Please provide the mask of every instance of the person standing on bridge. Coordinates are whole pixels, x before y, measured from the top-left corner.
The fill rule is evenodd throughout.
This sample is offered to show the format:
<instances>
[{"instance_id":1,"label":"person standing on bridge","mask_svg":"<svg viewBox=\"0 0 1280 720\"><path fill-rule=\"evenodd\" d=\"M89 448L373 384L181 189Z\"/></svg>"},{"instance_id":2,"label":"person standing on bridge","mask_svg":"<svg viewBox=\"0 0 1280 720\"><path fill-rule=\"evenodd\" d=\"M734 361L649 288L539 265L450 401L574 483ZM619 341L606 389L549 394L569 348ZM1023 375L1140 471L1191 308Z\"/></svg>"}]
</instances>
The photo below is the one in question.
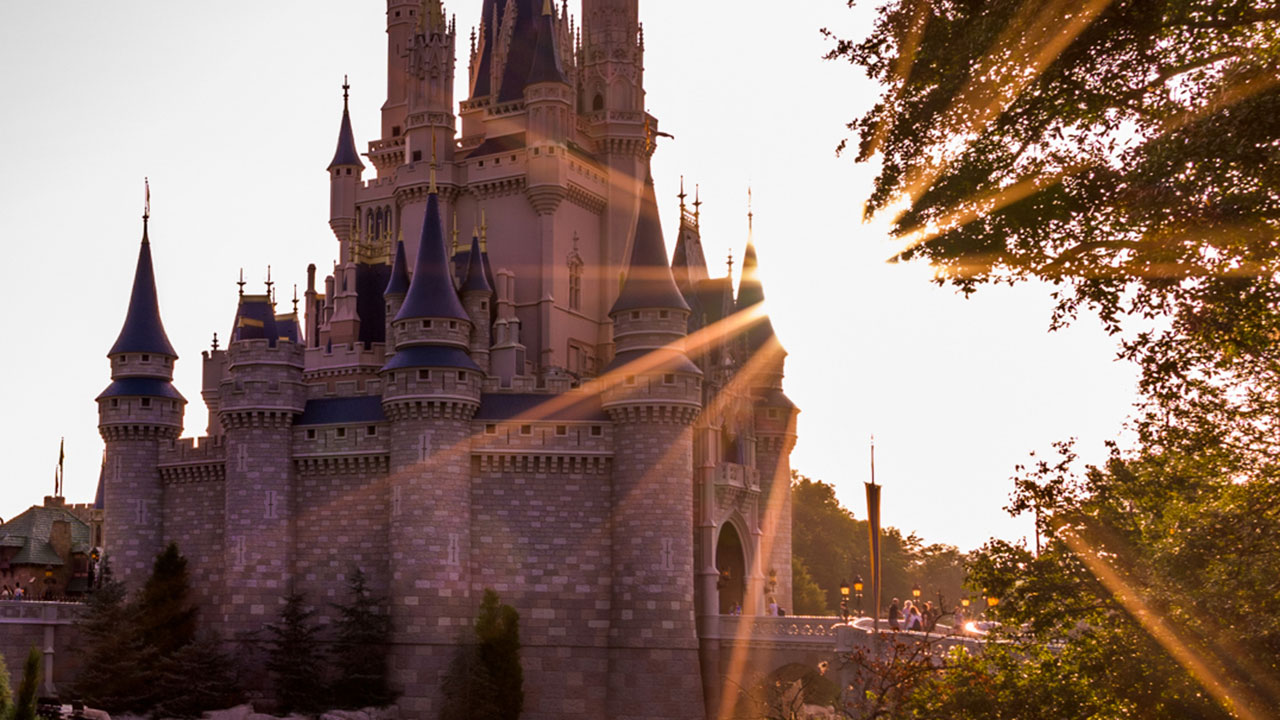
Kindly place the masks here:
<instances>
[{"instance_id":1,"label":"person standing on bridge","mask_svg":"<svg viewBox=\"0 0 1280 720\"><path fill-rule=\"evenodd\" d=\"M899 622L901 617L900 604L899 598L894 598L888 612L888 621L891 629L895 631L899 630Z\"/></svg>"}]
</instances>

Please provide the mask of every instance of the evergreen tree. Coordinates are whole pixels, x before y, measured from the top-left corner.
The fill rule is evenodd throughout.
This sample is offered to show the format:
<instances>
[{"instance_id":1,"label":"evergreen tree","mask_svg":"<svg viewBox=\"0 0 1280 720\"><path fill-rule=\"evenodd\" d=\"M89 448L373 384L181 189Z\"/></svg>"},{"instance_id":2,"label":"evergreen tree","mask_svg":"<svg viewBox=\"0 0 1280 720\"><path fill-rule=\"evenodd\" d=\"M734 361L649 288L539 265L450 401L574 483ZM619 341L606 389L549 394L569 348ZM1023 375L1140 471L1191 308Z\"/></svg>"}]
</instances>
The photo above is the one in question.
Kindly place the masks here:
<instances>
[{"instance_id":1,"label":"evergreen tree","mask_svg":"<svg viewBox=\"0 0 1280 720\"><path fill-rule=\"evenodd\" d=\"M190 599L190 583L186 560L180 553L176 543L171 543L155 559L152 573L142 590L138 603L138 627L143 644L157 653L161 658L167 658L191 642L196 634L197 610Z\"/></svg>"},{"instance_id":2,"label":"evergreen tree","mask_svg":"<svg viewBox=\"0 0 1280 720\"><path fill-rule=\"evenodd\" d=\"M276 697L281 711L287 714L295 711L308 712L321 709L326 703L322 656L318 646L319 627L312 622L315 611L306 607L304 595L291 591L286 597L278 623L266 626L271 638L268 644L267 668L273 679Z\"/></svg>"},{"instance_id":3,"label":"evergreen tree","mask_svg":"<svg viewBox=\"0 0 1280 720\"><path fill-rule=\"evenodd\" d=\"M10 683L10 676L2 655L0 655L0 719L7 718L12 710L12 699Z\"/></svg>"},{"instance_id":4,"label":"evergreen tree","mask_svg":"<svg viewBox=\"0 0 1280 720\"><path fill-rule=\"evenodd\" d=\"M25 661L22 679L11 716L13 720L37 720L37 697L41 674L42 653L37 647L32 646Z\"/></svg>"},{"instance_id":5,"label":"evergreen tree","mask_svg":"<svg viewBox=\"0 0 1280 720\"><path fill-rule=\"evenodd\" d=\"M336 639L333 655L333 664L340 672L333 685L334 703L339 708L353 709L388 706L395 698L388 685L388 649L391 637L391 626L386 597L374 596L369 590L366 575L357 567L348 578L349 604L332 606L340 613L335 625Z\"/></svg>"},{"instance_id":6,"label":"evergreen tree","mask_svg":"<svg viewBox=\"0 0 1280 720\"><path fill-rule=\"evenodd\" d=\"M86 610L77 624L81 641L77 650L81 658L80 671L73 685L75 693L91 706L113 713L142 709L148 690L144 671L146 655L138 634L133 610L127 601L125 586L111 574L109 558L104 558L100 583L89 597Z\"/></svg>"},{"instance_id":7,"label":"evergreen tree","mask_svg":"<svg viewBox=\"0 0 1280 720\"><path fill-rule=\"evenodd\" d=\"M523 709L523 673L520 661L519 614L513 607L501 603L498 595L492 589L486 589L474 627L474 645L462 646L445 679L442 689L444 699L439 720L517 720Z\"/></svg>"},{"instance_id":8,"label":"evergreen tree","mask_svg":"<svg viewBox=\"0 0 1280 720\"><path fill-rule=\"evenodd\" d=\"M824 615L827 611L825 594L813 579L804 563L799 557L793 556L792 561L792 578L794 614L799 615Z\"/></svg>"},{"instance_id":9,"label":"evergreen tree","mask_svg":"<svg viewBox=\"0 0 1280 720\"><path fill-rule=\"evenodd\" d=\"M220 639L212 635L201 635L166 659L159 672L155 695L158 700L152 712L155 716L167 718L198 718L205 712L234 706L242 701L234 665L230 657L223 649Z\"/></svg>"},{"instance_id":10,"label":"evergreen tree","mask_svg":"<svg viewBox=\"0 0 1280 720\"><path fill-rule=\"evenodd\" d=\"M495 699L501 720L516 720L522 712L524 699L523 686L523 673L519 653L521 646L519 636L519 614L511 605L502 604L496 592L486 588L475 625L475 633L478 641L477 650L479 663L489 674L495 686Z\"/></svg>"}]
</instances>

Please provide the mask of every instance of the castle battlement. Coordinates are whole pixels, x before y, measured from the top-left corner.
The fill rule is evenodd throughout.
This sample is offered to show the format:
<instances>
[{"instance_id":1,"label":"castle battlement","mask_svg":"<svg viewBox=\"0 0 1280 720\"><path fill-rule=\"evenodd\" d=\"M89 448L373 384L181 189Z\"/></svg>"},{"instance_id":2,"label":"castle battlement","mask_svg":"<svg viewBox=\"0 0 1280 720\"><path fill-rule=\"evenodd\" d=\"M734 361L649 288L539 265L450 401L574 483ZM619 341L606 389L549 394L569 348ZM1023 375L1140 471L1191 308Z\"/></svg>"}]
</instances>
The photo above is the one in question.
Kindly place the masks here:
<instances>
[{"instance_id":1,"label":"castle battlement","mask_svg":"<svg viewBox=\"0 0 1280 720\"><path fill-rule=\"evenodd\" d=\"M159 449L159 460L161 464L170 465L187 463L220 462L225 460L225 436L205 436L203 437L179 438L167 444L163 444Z\"/></svg>"}]
</instances>

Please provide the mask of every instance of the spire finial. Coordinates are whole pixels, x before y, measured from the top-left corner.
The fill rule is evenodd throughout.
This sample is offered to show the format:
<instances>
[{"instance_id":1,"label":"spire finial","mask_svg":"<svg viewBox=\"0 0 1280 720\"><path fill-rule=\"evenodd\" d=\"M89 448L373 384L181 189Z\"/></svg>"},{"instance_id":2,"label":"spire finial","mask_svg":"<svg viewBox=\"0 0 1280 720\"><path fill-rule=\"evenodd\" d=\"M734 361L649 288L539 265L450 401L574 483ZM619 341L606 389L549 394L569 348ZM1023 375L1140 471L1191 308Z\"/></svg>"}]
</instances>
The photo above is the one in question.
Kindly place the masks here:
<instances>
[{"instance_id":1,"label":"spire finial","mask_svg":"<svg viewBox=\"0 0 1280 720\"><path fill-rule=\"evenodd\" d=\"M728 276L731 280L732 278L734 261L733 257L732 250L730 250L728 256L727 264L728 266Z\"/></svg>"},{"instance_id":2,"label":"spire finial","mask_svg":"<svg viewBox=\"0 0 1280 720\"><path fill-rule=\"evenodd\" d=\"M480 232L481 252L487 252L487 223L486 210L481 208Z\"/></svg>"},{"instance_id":3,"label":"spire finial","mask_svg":"<svg viewBox=\"0 0 1280 720\"><path fill-rule=\"evenodd\" d=\"M296 315L298 311L299 300L297 284L294 284L293 289L293 296L292 301L294 314Z\"/></svg>"},{"instance_id":4,"label":"spire finial","mask_svg":"<svg viewBox=\"0 0 1280 720\"><path fill-rule=\"evenodd\" d=\"M216 332L214 331L212 341L212 350L216 352L219 348L219 342L218 337Z\"/></svg>"},{"instance_id":5,"label":"spire finial","mask_svg":"<svg viewBox=\"0 0 1280 720\"><path fill-rule=\"evenodd\" d=\"M687 197L687 193L685 191L684 180L684 176L680 175L680 191L677 197L679 197L681 213L683 215L685 211L686 207L685 201Z\"/></svg>"},{"instance_id":6,"label":"spire finial","mask_svg":"<svg viewBox=\"0 0 1280 720\"><path fill-rule=\"evenodd\" d=\"M150 211L150 200L149 177L144 177L144 189L145 193L144 204L144 216L143 214L144 224L149 221Z\"/></svg>"},{"instance_id":7,"label":"spire finial","mask_svg":"<svg viewBox=\"0 0 1280 720\"><path fill-rule=\"evenodd\" d=\"M344 81L343 85L344 95L344 111L348 109L349 101L349 89L350 91L349 77L344 74Z\"/></svg>"},{"instance_id":8,"label":"spire finial","mask_svg":"<svg viewBox=\"0 0 1280 720\"><path fill-rule=\"evenodd\" d=\"M702 203L700 199L700 185L696 184L695 187L695 201L693 202L695 223L698 223L700 219L700 207Z\"/></svg>"},{"instance_id":9,"label":"spire finial","mask_svg":"<svg viewBox=\"0 0 1280 720\"><path fill-rule=\"evenodd\" d=\"M244 295L244 288L246 284L244 277L244 271L241 267L239 275L239 279L236 284L239 286L239 295L242 296Z\"/></svg>"},{"instance_id":10,"label":"spire finial","mask_svg":"<svg viewBox=\"0 0 1280 720\"><path fill-rule=\"evenodd\" d=\"M753 192L751 187L749 184L748 191L748 214L749 236L749 240L752 239L753 233L753 219L754 215L753 210Z\"/></svg>"},{"instance_id":11,"label":"spire finial","mask_svg":"<svg viewBox=\"0 0 1280 720\"><path fill-rule=\"evenodd\" d=\"M267 267L267 274L265 283L267 291L268 296L270 297L274 283L271 276L271 267L269 264Z\"/></svg>"}]
</instances>

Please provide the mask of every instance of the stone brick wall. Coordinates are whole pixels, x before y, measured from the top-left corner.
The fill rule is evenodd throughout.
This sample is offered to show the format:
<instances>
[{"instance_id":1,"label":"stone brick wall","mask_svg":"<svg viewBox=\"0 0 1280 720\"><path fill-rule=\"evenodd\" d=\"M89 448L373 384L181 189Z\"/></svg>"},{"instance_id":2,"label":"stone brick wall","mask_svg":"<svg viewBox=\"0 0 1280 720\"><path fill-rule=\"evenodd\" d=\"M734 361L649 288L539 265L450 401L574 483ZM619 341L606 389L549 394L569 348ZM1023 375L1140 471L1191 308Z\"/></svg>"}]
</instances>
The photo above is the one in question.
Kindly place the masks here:
<instances>
[{"instance_id":1,"label":"stone brick wall","mask_svg":"<svg viewBox=\"0 0 1280 720\"><path fill-rule=\"evenodd\" d=\"M495 469L484 472L476 459L472 487L472 596L478 602L485 588L492 588L520 613L528 719L541 720L605 717L605 691L608 679L608 635L611 601L610 475L602 469L594 474L564 473L498 471L499 462L485 463Z\"/></svg>"},{"instance_id":2,"label":"stone brick wall","mask_svg":"<svg viewBox=\"0 0 1280 720\"><path fill-rule=\"evenodd\" d=\"M297 476L296 505L297 520L295 584L317 610L317 621L324 623L332 622L335 613L329 603L346 603L349 598L346 592L349 575L356 566L363 570L373 594L385 596L389 593L389 546L388 542L389 500L388 477L385 471L366 469L353 472L304 471Z\"/></svg>"},{"instance_id":3,"label":"stone brick wall","mask_svg":"<svg viewBox=\"0 0 1280 720\"><path fill-rule=\"evenodd\" d=\"M164 495L164 509L166 541L176 542L181 553L187 559L194 599L201 608L201 627L209 627L221 620L220 608L226 588L223 581L224 531L224 509L225 487L224 482L212 482L167 483Z\"/></svg>"}]
</instances>

